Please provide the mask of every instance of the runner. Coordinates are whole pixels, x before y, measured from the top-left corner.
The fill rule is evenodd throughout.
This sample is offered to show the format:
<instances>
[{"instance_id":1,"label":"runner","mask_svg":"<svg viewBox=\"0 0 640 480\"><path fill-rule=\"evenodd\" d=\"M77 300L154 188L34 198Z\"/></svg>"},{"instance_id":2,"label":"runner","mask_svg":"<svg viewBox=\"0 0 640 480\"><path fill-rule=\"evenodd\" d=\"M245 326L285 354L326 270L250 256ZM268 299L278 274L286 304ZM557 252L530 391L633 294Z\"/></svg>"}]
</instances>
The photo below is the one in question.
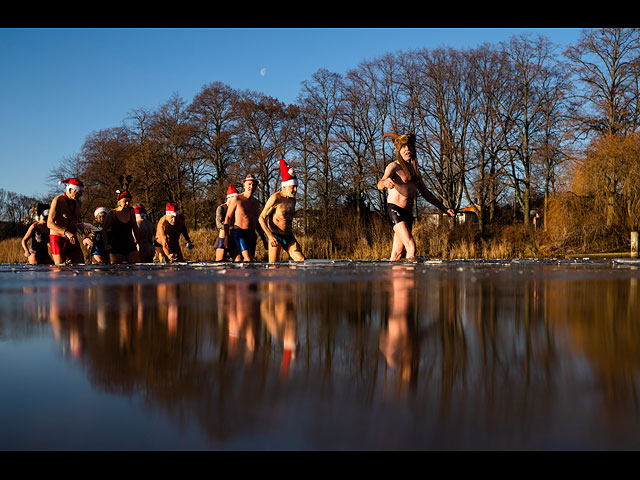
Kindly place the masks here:
<instances>
[{"instance_id":1,"label":"runner","mask_svg":"<svg viewBox=\"0 0 640 480\"><path fill-rule=\"evenodd\" d=\"M273 263L278 262L282 249L286 251L291 259L298 262L306 260L299 245L293 234L292 225L295 212L298 180L294 172L283 159L279 159L282 178L282 187L280 191L271 195L259 217L259 222L268 239L268 262Z\"/></svg>"}]
</instances>

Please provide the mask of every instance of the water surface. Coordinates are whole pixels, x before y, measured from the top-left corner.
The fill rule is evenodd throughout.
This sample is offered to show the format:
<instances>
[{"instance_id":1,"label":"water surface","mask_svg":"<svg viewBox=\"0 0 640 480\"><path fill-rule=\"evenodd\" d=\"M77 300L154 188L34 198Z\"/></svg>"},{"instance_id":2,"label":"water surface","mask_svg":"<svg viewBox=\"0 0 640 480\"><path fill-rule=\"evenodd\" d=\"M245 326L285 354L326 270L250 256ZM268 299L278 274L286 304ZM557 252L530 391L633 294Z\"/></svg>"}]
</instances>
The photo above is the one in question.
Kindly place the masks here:
<instances>
[{"instance_id":1,"label":"water surface","mask_svg":"<svg viewBox=\"0 0 640 480\"><path fill-rule=\"evenodd\" d=\"M639 373L640 369L640 263L632 261L431 261L411 263L308 261L301 265L194 263L167 265L45 267L0 264L0 450L280 450L639 449L640 441Z\"/></svg>"}]
</instances>

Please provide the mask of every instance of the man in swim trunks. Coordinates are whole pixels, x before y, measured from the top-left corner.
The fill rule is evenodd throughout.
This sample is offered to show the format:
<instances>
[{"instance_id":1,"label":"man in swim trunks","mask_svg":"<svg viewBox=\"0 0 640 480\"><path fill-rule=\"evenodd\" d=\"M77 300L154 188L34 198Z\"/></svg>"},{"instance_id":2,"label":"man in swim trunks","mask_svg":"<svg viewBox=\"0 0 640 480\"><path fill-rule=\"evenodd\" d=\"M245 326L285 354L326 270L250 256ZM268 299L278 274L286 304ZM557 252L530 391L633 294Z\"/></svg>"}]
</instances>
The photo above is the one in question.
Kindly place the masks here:
<instances>
[{"instance_id":1,"label":"man in swim trunks","mask_svg":"<svg viewBox=\"0 0 640 480\"><path fill-rule=\"evenodd\" d=\"M265 242L264 234L258 221L260 206L259 202L253 196L254 189L257 185L257 180L253 175L249 174L243 181L244 192L236 196L234 201L232 201L228 208L224 223L225 235L224 244L227 249L230 245L229 240L231 226L233 229L233 240L235 241L238 252L235 257L235 261L254 261L257 238L256 229Z\"/></svg>"},{"instance_id":2,"label":"man in swim trunks","mask_svg":"<svg viewBox=\"0 0 640 480\"><path fill-rule=\"evenodd\" d=\"M52 201L47 222L50 232L50 244L51 254L55 263L59 265L67 262L74 263L84 263L84 255L77 237L77 225L80 221L81 201L80 201L84 187L83 183L75 178L68 178L59 182L67 185L64 193L57 196Z\"/></svg>"},{"instance_id":3,"label":"man in swim trunks","mask_svg":"<svg viewBox=\"0 0 640 480\"><path fill-rule=\"evenodd\" d=\"M227 252L232 260L236 258L236 253L235 242L230 242L228 248L225 247L225 238L226 236L224 224L229 205L238 194L237 190L233 184L229 185L226 197L226 202L218 206L216 210L216 226L219 232L218 241L216 251L216 261L223 261Z\"/></svg>"},{"instance_id":4,"label":"man in swim trunks","mask_svg":"<svg viewBox=\"0 0 640 480\"><path fill-rule=\"evenodd\" d=\"M180 247L179 240L181 233L187 241L187 248L193 248L186 225L184 217L177 209L177 204L173 203L167 203L166 208L165 215L159 220L156 231L156 240L155 249L161 262L183 262L184 258Z\"/></svg>"},{"instance_id":5,"label":"man in swim trunks","mask_svg":"<svg viewBox=\"0 0 640 480\"><path fill-rule=\"evenodd\" d=\"M397 261L404 256L409 259L415 256L415 242L411 232L413 220L411 208L418 192L429 202L452 217L456 214L451 208L446 208L443 203L428 190L420 176L417 166L415 139L415 134L398 135L393 133L387 133L383 135L383 139L388 136L392 137L397 154L397 159L387 166L383 176L377 184L379 190L386 188L388 192L387 201L387 214L394 231L393 245L390 260Z\"/></svg>"},{"instance_id":6,"label":"man in swim trunks","mask_svg":"<svg viewBox=\"0 0 640 480\"><path fill-rule=\"evenodd\" d=\"M277 262L283 249L287 252L291 259L298 262L306 260L299 245L293 234L292 229L293 218L295 214L296 198L298 181L293 171L284 160L280 158L280 166L282 177L282 187L280 191L271 195L259 217L259 222L268 239L268 255L270 264Z\"/></svg>"}]
</instances>

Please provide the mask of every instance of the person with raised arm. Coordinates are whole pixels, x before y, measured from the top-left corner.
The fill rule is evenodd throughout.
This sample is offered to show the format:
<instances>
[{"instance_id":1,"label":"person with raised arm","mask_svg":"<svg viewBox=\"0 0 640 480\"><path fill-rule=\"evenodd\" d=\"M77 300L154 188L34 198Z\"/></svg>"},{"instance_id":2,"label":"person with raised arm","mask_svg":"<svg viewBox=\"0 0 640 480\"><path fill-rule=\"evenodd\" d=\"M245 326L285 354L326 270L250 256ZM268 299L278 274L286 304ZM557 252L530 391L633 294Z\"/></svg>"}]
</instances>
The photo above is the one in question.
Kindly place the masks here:
<instances>
[{"instance_id":1,"label":"person with raised arm","mask_svg":"<svg viewBox=\"0 0 640 480\"><path fill-rule=\"evenodd\" d=\"M432 193L427 189L420 175L417 165L417 159L415 143L416 137L412 133L401 135L393 133L385 133L382 138L391 137L396 149L396 159L386 167L384 174L377 184L379 190L387 189L387 215L394 232L392 251L390 257L390 261L397 261L404 257L408 259L414 258L416 249L415 241L412 235L412 226L413 222L412 205L418 192L429 202L442 211L453 217L455 213L453 209L447 207Z\"/></svg>"}]
</instances>

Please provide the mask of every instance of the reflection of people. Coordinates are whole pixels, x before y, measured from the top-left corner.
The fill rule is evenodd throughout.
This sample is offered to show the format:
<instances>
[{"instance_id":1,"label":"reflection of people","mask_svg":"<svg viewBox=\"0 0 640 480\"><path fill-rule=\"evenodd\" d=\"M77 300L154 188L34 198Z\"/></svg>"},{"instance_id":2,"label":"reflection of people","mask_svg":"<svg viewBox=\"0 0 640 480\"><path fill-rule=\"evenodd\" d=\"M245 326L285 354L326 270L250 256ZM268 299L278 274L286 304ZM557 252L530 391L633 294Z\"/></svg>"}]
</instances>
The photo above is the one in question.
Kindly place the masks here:
<instances>
[{"instance_id":1,"label":"reflection of people","mask_svg":"<svg viewBox=\"0 0 640 480\"><path fill-rule=\"evenodd\" d=\"M22 246L24 250L24 254L29 264L53 264L53 259L50 257L48 248L50 231L47 225L47 219L49 212L49 206L46 204L38 204L36 212L36 221L30 226L22 240ZM29 247L27 243L29 240L31 241Z\"/></svg>"},{"instance_id":2,"label":"reflection of people","mask_svg":"<svg viewBox=\"0 0 640 480\"><path fill-rule=\"evenodd\" d=\"M166 206L165 215L159 220L156 230L156 242L155 246L159 261L166 263L169 262L183 262L184 258L182 252L179 241L180 235L183 235L187 243L187 248L192 248L193 244L191 242L184 217L177 209L177 204L169 202Z\"/></svg>"},{"instance_id":3,"label":"reflection of people","mask_svg":"<svg viewBox=\"0 0 640 480\"><path fill-rule=\"evenodd\" d=\"M410 378L412 371L412 358L414 354L412 345L411 318L413 314L413 292L414 280L405 269L392 271L391 290L389 304L389 313L386 329L380 333L379 348L385 357L387 364L398 372L400 382L407 382Z\"/></svg>"},{"instance_id":4,"label":"reflection of people","mask_svg":"<svg viewBox=\"0 0 640 480\"><path fill-rule=\"evenodd\" d=\"M149 219L146 210L144 206L140 204L134 208L136 221L140 235L138 242L138 247L141 263L152 263L155 255L154 240L155 232L155 228L153 224Z\"/></svg>"},{"instance_id":5,"label":"reflection of people","mask_svg":"<svg viewBox=\"0 0 640 480\"><path fill-rule=\"evenodd\" d=\"M114 264L126 262L130 264L140 262L140 258L137 245L140 234L135 218L135 210L131 207L132 195L127 189L117 192L117 207L109 212L104 221L104 234L103 238L105 247L109 252L110 262Z\"/></svg>"},{"instance_id":6,"label":"reflection of people","mask_svg":"<svg viewBox=\"0 0 640 480\"><path fill-rule=\"evenodd\" d=\"M295 309L295 283L290 284L282 282L269 282L267 294L263 295L260 307L260 315L272 337L282 343L283 347L283 355L281 373L283 376L287 374L290 366L290 362L294 359L298 345L297 326L297 321Z\"/></svg>"},{"instance_id":7,"label":"reflection of people","mask_svg":"<svg viewBox=\"0 0 640 480\"><path fill-rule=\"evenodd\" d=\"M241 281L225 284L224 299L225 303L225 310L228 320L229 350L230 355L235 356L242 345L245 349L245 361L251 361L259 340L258 325L259 316L257 294L256 295L257 284Z\"/></svg>"},{"instance_id":8,"label":"reflection of people","mask_svg":"<svg viewBox=\"0 0 640 480\"><path fill-rule=\"evenodd\" d=\"M225 253L228 253L230 258L233 260L236 256L235 242L228 242L228 248L225 247L225 237L226 237L224 224L229 205L235 197L237 197L238 193L234 185L229 185L226 197L226 202L218 206L216 210L216 224L219 234L216 252L216 261L223 261L225 257Z\"/></svg>"},{"instance_id":9,"label":"reflection of people","mask_svg":"<svg viewBox=\"0 0 640 480\"><path fill-rule=\"evenodd\" d=\"M87 304L89 296L93 293L92 289L70 289L57 285L55 281L51 285L49 298L47 303L49 310L48 318L54 338L61 343L64 354L70 353L74 357L81 357L86 343L84 332L84 327L86 323L86 310L82 307ZM58 270L52 269L52 278L56 278Z\"/></svg>"},{"instance_id":10,"label":"reflection of people","mask_svg":"<svg viewBox=\"0 0 640 480\"><path fill-rule=\"evenodd\" d=\"M383 176L377 184L379 190L386 188L388 192L387 203L387 214L394 232L393 245L390 260L394 261L402 258L403 254L408 258L414 258L416 249L412 231L413 216L411 209L418 192L428 201L444 212L453 217L455 213L451 208L447 209L426 187L418 171L414 134L398 135L391 133L386 133L383 138L390 136L393 140L397 153L396 160L388 165Z\"/></svg>"},{"instance_id":11,"label":"reflection of people","mask_svg":"<svg viewBox=\"0 0 640 480\"><path fill-rule=\"evenodd\" d=\"M253 194L254 190L257 185L257 179L249 173L243 181L243 193L235 197L228 208L224 223L225 233L224 245L228 248L229 246L230 229L233 228L233 237L238 251L235 260L253 261L255 255L257 239L256 229L260 229L261 236L264 235L261 230L258 220L260 205L257 199L253 198Z\"/></svg>"},{"instance_id":12,"label":"reflection of people","mask_svg":"<svg viewBox=\"0 0 640 480\"><path fill-rule=\"evenodd\" d=\"M159 283L157 289L157 295L159 311L164 311L165 307L166 309L167 331L170 336L174 336L177 332L179 316L178 285L175 283Z\"/></svg>"},{"instance_id":13,"label":"reflection of people","mask_svg":"<svg viewBox=\"0 0 640 480\"><path fill-rule=\"evenodd\" d=\"M109 253L105 246L103 237L104 233L102 228L97 228L91 231L88 236L84 239L83 243L89 247L89 251L91 258L91 263L96 264L109 264ZM109 211L104 207L97 207L94 212L94 216L98 224L103 227L105 218Z\"/></svg>"},{"instance_id":14,"label":"reflection of people","mask_svg":"<svg viewBox=\"0 0 640 480\"><path fill-rule=\"evenodd\" d=\"M77 225L80 221L81 203L81 198L84 187L83 183L75 178L68 178L59 182L66 184L65 192L55 197L52 202L47 222L50 232L50 244L52 257L56 264L63 264L68 261L72 263L84 263L84 256L77 235Z\"/></svg>"},{"instance_id":15,"label":"reflection of people","mask_svg":"<svg viewBox=\"0 0 640 480\"><path fill-rule=\"evenodd\" d=\"M299 244L293 234L292 227L295 212L297 187L298 181L292 169L281 158L280 163L282 178L282 187L280 191L273 194L268 200L259 217L259 222L268 239L268 258L270 263L278 262L282 248L287 252L293 261L304 261L305 259Z\"/></svg>"}]
</instances>

